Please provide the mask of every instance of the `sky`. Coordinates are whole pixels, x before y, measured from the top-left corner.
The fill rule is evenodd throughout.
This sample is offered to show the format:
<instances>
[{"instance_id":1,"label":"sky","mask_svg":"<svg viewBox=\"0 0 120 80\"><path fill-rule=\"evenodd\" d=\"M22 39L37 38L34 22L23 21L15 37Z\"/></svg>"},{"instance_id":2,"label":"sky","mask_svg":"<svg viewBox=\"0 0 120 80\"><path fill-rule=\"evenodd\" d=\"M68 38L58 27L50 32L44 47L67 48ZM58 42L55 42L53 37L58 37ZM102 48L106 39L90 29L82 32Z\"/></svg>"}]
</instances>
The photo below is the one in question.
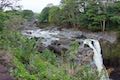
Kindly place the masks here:
<instances>
[{"instance_id":1,"label":"sky","mask_svg":"<svg viewBox=\"0 0 120 80\"><path fill-rule=\"evenodd\" d=\"M21 0L20 4L21 4L23 9L28 9L38 13L42 11L43 8L47 6L47 4L51 3L55 5L59 5L60 4L60 0Z\"/></svg>"}]
</instances>

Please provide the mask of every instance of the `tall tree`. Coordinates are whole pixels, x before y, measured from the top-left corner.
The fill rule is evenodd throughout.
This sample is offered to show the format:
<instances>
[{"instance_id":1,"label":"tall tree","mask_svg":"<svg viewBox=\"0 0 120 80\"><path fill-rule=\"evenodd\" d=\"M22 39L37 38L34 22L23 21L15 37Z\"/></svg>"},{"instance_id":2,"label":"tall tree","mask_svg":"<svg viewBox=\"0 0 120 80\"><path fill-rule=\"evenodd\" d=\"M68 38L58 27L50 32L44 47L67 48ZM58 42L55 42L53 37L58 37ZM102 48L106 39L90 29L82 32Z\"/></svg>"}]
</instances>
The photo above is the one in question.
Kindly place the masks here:
<instances>
[{"instance_id":1,"label":"tall tree","mask_svg":"<svg viewBox=\"0 0 120 80\"><path fill-rule=\"evenodd\" d=\"M23 10L21 14L23 18L24 18L30 21L31 20L32 20L34 16L34 12L31 10Z\"/></svg>"},{"instance_id":2,"label":"tall tree","mask_svg":"<svg viewBox=\"0 0 120 80\"><path fill-rule=\"evenodd\" d=\"M79 0L62 0L61 2L62 8L64 19L63 21L66 23L73 25L75 28L76 26L77 22L78 18L77 20L77 16L79 13L78 12L79 10L77 2Z\"/></svg>"},{"instance_id":3,"label":"tall tree","mask_svg":"<svg viewBox=\"0 0 120 80\"><path fill-rule=\"evenodd\" d=\"M38 17L38 20L41 22L48 22L49 13L50 7L45 7L42 11Z\"/></svg>"},{"instance_id":4,"label":"tall tree","mask_svg":"<svg viewBox=\"0 0 120 80\"><path fill-rule=\"evenodd\" d=\"M49 22L53 24L60 24L60 8L56 6L54 6L50 8L49 13Z\"/></svg>"}]
</instances>

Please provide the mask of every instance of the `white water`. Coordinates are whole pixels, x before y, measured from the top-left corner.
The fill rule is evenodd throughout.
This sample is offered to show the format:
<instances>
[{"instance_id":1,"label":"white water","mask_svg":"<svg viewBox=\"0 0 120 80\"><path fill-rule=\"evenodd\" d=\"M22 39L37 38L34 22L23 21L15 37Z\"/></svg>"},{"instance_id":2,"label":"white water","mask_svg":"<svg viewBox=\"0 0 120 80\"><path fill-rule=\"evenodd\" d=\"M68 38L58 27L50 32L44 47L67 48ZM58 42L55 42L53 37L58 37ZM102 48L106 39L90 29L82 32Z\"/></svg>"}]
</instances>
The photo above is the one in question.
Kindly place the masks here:
<instances>
[{"instance_id":1,"label":"white water","mask_svg":"<svg viewBox=\"0 0 120 80\"><path fill-rule=\"evenodd\" d=\"M98 40L90 39L85 39L83 44L85 45L85 44L89 46L89 47L93 49L94 54L93 59L98 71L101 76L100 80L109 80L108 75L105 75L108 73L105 71L103 71L104 69L103 61L101 52L101 48Z\"/></svg>"},{"instance_id":2,"label":"white water","mask_svg":"<svg viewBox=\"0 0 120 80\"><path fill-rule=\"evenodd\" d=\"M52 41L58 40L60 39L54 36L58 35L59 31L52 32L48 30L44 31L40 29L36 29L38 30L26 30L22 31L22 34L30 38L36 37L37 38L43 38L42 41L43 45L44 43L46 47L47 46L50 45Z\"/></svg>"}]
</instances>

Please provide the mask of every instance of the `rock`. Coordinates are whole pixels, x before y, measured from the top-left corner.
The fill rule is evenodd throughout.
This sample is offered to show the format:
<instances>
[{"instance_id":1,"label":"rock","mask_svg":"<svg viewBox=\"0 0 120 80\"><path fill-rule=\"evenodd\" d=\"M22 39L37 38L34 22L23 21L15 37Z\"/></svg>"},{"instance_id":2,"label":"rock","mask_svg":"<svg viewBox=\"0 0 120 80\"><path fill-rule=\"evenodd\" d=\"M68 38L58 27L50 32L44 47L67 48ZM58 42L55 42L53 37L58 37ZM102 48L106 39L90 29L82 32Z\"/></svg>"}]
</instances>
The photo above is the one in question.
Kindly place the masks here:
<instances>
[{"instance_id":1,"label":"rock","mask_svg":"<svg viewBox=\"0 0 120 80\"><path fill-rule=\"evenodd\" d=\"M116 68L112 73L111 71L110 78L112 78L112 80L120 80L120 68Z\"/></svg>"},{"instance_id":2,"label":"rock","mask_svg":"<svg viewBox=\"0 0 120 80\"><path fill-rule=\"evenodd\" d=\"M53 51L55 52L53 53L56 53L60 55L63 53L65 53L69 48L69 44L70 46L71 41L67 39L60 39L59 41L55 41L50 45L48 46L48 50L49 49Z\"/></svg>"},{"instance_id":3,"label":"rock","mask_svg":"<svg viewBox=\"0 0 120 80\"><path fill-rule=\"evenodd\" d=\"M49 45L48 48L49 49L52 51L54 51L54 53L58 53L56 54L60 55L66 51L67 49L64 48L56 45Z\"/></svg>"},{"instance_id":4,"label":"rock","mask_svg":"<svg viewBox=\"0 0 120 80\"><path fill-rule=\"evenodd\" d=\"M8 72L8 69L4 66L0 64L0 73L4 73Z\"/></svg>"},{"instance_id":5,"label":"rock","mask_svg":"<svg viewBox=\"0 0 120 80\"><path fill-rule=\"evenodd\" d=\"M82 34L83 35L78 34L77 36L76 34L74 38L79 39L87 39L87 37L86 36Z\"/></svg>"},{"instance_id":6,"label":"rock","mask_svg":"<svg viewBox=\"0 0 120 80\"><path fill-rule=\"evenodd\" d=\"M8 75L10 74L1 74L0 72L0 80L15 80L10 76Z\"/></svg>"},{"instance_id":7,"label":"rock","mask_svg":"<svg viewBox=\"0 0 120 80\"><path fill-rule=\"evenodd\" d=\"M61 40L57 40L52 43L52 45L69 45L72 41L69 39L59 39Z\"/></svg>"},{"instance_id":8,"label":"rock","mask_svg":"<svg viewBox=\"0 0 120 80\"><path fill-rule=\"evenodd\" d=\"M5 51L4 50L0 50L0 80L15 80L10 76L9 71L10 66L11 62L11 58L12 59L10 55L11 54L9 54Z\"/></svg>"},{"instance_id":9,"label":"rock","mask_svg":"<svg viewBox=\"0 0 120 80\"><path fill-rule=\"evenodd\" d=\"M42 52L46 49L45 45L41 43L39 45L38 43L36 47L37 51Z\"/></svg>"},{"instance_id":10,"label":"rock","mask_svg":"<svg viewBox=\"0 0 120 80\"><path fill-rule=\"evenodd\" d=\"M82 65L87 64L91 64L93 61L93 57L94 53L92 49L88 48L80 48L77 55L77 59L78 63Z\"/></svg>"},{"instance_id":11,"label":"rock","mask_svg":"<svg viewBox=\"0 0 120 80\"><path fill-rule=\"evenodd\" d=\"M11 58L12 60L10 53L9 55L6 51L2 51L1 49L0 54L0 64L7 65L9 65L11 62Z\"/></svg>"}]
</instances>

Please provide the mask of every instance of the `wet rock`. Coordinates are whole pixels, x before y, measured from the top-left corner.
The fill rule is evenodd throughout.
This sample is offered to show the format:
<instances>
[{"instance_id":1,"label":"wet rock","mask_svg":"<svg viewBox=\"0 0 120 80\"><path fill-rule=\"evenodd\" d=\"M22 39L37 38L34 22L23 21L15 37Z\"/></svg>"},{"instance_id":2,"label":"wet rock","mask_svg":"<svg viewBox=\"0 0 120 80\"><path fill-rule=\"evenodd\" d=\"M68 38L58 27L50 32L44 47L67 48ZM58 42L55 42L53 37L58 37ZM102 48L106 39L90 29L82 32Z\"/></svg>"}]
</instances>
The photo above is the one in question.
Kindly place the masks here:
<instances>
[{"instance_id":1,"label":"wet rock","mask_svg":"<svg viewBox=\"0 0 120 80\"><path fill-rule=\"evenodd\" d=\"M48 46L48 50L49 49L53 51L55 52L53 53L61 54L66 52L69 48L69 46L71 42L71 40L65 39L60 39L59 41L55 41L51 43L52 44Z\"/></svg>"},{"instance_id":2,"label":"wet rock","mask_svg":"<svg viewBox=\"0 0 120 80\"><path fill-rule=\"evenodd\" d=\"M48 49L54 52L55 53L56 53L60 55L63 53L65 53L66 50L67 52L67 48L55 45L50 45L49 44Z\"/></svg>"},{"instance_id":3,"label":"wet rock","mask_svg":"<svg viewBox=\"0 0 120 80\"><path fill-rule=\"evenodd\" d=\"M78 34L74 36L74 38L79 39L86 39L88 38L84 35L82 34Z\"/></svg>"},{"instance_id":4,"label":"wet rock","mask_svg":"<svg viewBox=\"0 0 120 80\"><path fill-rule=\"evenodd\" d=\"M59 39L61 40L57 40L51 43L51 45L59 45L57 46L62 45L70 45L71 42L73 42L69 39Z\"/></svg>"},{"instance_id":5,"label":"wet rock","mask_svg":"<svg viewBox=\"0 0 120 80\"><path fill-rule=\"evenodd\" d=\"M55 45L49 45L48 48L49 50L53 51L53 52L58 54L61 55L62 51L63 50L59 47Z\"/></svg>"}]
</instances>

